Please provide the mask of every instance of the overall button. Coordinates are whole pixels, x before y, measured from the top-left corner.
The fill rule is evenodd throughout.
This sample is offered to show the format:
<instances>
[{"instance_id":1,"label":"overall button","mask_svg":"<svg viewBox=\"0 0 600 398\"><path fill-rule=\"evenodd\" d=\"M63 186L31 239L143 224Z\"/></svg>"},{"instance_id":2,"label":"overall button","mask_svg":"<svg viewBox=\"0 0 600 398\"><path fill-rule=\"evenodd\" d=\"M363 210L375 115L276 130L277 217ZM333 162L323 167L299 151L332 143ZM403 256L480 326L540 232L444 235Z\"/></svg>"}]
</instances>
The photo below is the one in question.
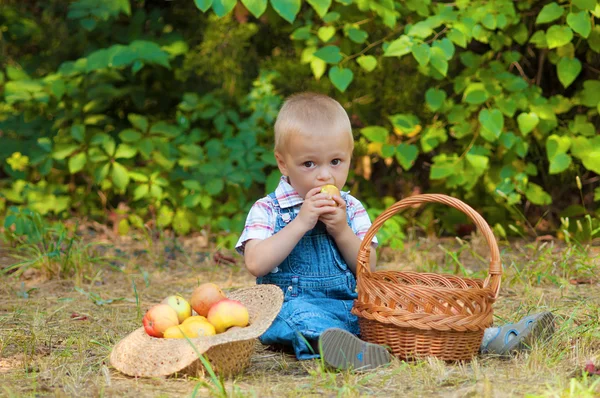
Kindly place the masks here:
<instances>
[{"instance_id":1,"label":"overall button","mask_svg":"<svg viewBox=\"0 0 600 398\"><path fill-rule=\"evenodd\" d=\"M292 285L291 287L290 285L287 290L291 292L293 289Z\"/></svg>"}]
</instances>

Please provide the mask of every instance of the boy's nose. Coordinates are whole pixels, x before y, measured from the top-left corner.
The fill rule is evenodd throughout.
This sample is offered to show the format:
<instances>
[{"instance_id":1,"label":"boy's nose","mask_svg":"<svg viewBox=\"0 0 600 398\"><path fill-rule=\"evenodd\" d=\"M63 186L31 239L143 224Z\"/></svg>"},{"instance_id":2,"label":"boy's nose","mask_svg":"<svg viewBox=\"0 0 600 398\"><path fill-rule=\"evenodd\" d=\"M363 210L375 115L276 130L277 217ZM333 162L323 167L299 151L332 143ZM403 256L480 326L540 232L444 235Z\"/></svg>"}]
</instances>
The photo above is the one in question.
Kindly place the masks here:
<instances>
[{"instance_id":1,"label":"boy's nose","mask_svg":"<svg viewBox=\"0 0 600 398\"><path fill-rule=\"evenodd\" d=\"M328 169L326 168L322 168L323 169L320 169L317 178L321 181L327 182L331 177L332 175Z\"/></svg>"}]
</instances>

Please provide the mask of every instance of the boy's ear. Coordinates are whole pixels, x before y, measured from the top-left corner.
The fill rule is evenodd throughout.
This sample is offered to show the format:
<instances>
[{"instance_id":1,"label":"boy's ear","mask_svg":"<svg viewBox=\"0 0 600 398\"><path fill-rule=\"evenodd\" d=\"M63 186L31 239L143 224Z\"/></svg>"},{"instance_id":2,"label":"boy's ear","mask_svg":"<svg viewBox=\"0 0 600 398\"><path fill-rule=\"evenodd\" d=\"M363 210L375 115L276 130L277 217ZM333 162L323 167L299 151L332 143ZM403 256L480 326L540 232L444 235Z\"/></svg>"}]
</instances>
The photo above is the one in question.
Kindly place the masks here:
<instances>
[{"instance_id":1,"label":"boy's ear","mask_svg":"<svg viewBox=\"0 0 600 398\"><path fill-rule=\"evenodd\" d=\"M290 175L287 172L287 167L283 157L279 152L275 152L275 156L277 163L279 169L282 175L286 176Z\"/></svg>"}]
</instances>

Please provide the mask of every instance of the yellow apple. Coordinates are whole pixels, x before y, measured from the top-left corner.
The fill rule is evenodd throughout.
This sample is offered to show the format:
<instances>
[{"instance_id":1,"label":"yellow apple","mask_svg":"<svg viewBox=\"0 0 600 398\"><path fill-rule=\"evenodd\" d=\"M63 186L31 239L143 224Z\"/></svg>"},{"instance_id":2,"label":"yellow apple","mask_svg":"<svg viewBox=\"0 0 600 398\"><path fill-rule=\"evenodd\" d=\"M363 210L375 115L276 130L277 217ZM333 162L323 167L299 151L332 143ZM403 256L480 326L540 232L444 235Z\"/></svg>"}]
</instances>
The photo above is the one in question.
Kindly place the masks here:
<instances>
[{"instance_id":1,"label":"yellow apple","mask_svg":"<svg viewBox=\"0 0 600 398\"><path fill-rule=\"evenodd\" d=\"M248 325L249 321L249 314L247 308L239 301L230 299L226 299L220 301L212 306L209 311L206 319L214 326L217 333L222 333L230 327L235 326L244 327Z\"/></svg>"},{"instance_id":2,"label":"yellow apple","mask_svg":"<svg viewBox=\"0 0 600 398\"><path fill-rule=\"evenodd\" d=\"M164 331L163 336L165 338L184 338L184 333L181 326L177 325L178 326L172 326L168 328Z\"/></svg>"},{"instance_id":3,"label":"yellow apple","mask_svg":"<svg viewBox=\"0 0 600 398\"><path fill-rule=\"evenodd\" d=\"M330 184L327 184L322 187L320 192L328 194L331 199L334 196L339 196L341 197L339 189L334 185Z\"/></svg>"},{"instance_id":4,"label":"yellow apple","mask_svg":"<svg viewBox=\"0 0 600 398\"><path fill-rule=\"evenodd\" d=\"M162 304L166 304L173 308L176 312L178 317L179 323L181 323L192 315L192 310L191 306L188 301L183 298L182 296L178 295L172 295L165 298L162 302Z\"/></svg>"},{"instance_id":5,"label":"yellow apple","mask_svg":"<svg viewBox=\"0 0 600 398\"><path fill-rule=\"evenodd\" d=\"M181 326L184 332L189 338L193 338L203 336L208 336L215 335L216 333L214 326L205 320L199 320L195 321L189 322Z\"/></svg>"},{"instance_id":6,"label":"yellow apple","mask_svg":"<svg viewBox=\"0 0 600 398\"><path fill-rule=\"evenodd\" d=\"M207 321L206 317L197 315L193 316L191 316L186 319L182 322L182 325L185 324L192 322L203 321L207 322Z\"/></svg>"}]
</instances>

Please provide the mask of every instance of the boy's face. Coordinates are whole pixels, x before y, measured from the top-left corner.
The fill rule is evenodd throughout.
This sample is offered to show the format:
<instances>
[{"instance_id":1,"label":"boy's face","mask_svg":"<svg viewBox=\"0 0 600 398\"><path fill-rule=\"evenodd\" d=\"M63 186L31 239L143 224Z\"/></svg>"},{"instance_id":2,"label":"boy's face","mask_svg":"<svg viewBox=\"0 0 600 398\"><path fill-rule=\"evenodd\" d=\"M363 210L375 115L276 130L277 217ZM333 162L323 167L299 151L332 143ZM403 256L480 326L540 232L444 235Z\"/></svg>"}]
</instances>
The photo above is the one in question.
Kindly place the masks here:
<instances>
[{"instance_id":1,"label":"boy's face","mask_svg":"<svg viewBox=\"0 0 600 398\"><path fill-rule=\"evenodd\" d=\"M340 190L346 182L350 165L352 153L352 142L347 133L341 132L316 137L308 135L296 134L290 136L285 144L284 151L277 151L275 154L281 174L289 177L290 183L303 199L311 189L328 184L333 184Z\"/></svg>"}]
</instances>

